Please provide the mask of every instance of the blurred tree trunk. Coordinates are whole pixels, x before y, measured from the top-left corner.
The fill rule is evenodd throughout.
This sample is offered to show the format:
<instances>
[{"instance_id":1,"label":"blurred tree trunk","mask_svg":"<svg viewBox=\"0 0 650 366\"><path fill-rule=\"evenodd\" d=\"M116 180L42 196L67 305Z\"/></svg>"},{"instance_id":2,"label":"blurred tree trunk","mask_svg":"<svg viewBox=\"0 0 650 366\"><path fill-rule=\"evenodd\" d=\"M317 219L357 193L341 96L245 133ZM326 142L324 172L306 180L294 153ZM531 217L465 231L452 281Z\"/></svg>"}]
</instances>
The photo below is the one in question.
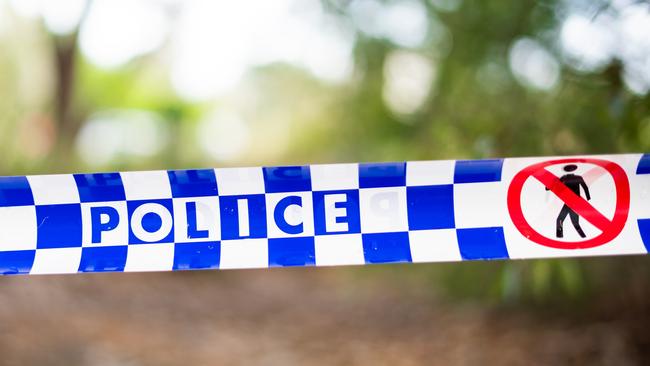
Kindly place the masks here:
<instances>
[{"instance_id":1,"label":"blurred tree trunk","mask_svg":"<svg viewBox=\"0 0 650 366\"><path fill-rule=\"evenodd\" d=\"M75 76L77 43L77 33L75 32L72 36L63 38L54 37L55 67L56 74L55 101L55 117L57 124L59 136L59 143L68 142L73 139L77 128L75 128L77 124L74 118L73 104Z\"/></svg>"},{"instance_id":2,"label":"blurred tree trunk","mask_svg":"<svg viewBox=\"0 0 650 366\"><path fill-rule=\"evenodd\" d=\"M81 109L75 105L75 93L79 29L87 14L90 2L88 0L77 27L70 35L63 36L51 35L52 39L55 77L54 98L53 102L56 131L54 148L49 160L49 169L60 170L65 170L74 166L74 145L77 134L85 117Z\"/></svg>"}]
</instances>

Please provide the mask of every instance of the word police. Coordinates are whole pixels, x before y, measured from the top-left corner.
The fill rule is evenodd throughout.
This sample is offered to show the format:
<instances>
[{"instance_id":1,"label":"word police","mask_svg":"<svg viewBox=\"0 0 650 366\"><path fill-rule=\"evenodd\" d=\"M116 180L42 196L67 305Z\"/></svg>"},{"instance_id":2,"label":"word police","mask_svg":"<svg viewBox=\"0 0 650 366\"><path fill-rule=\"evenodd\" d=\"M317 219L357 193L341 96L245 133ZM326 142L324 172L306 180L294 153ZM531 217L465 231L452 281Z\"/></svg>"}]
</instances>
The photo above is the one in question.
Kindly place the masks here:
<instances>
[{"instance_id":1,"label":"word police","mask_svg":"<svg viewBox=\"0 0 650 366\"><path fill-rule=\"evenodd\" d=\"M201 181L178 175L169 177L173 197L161 199L128 199L128 181L123 181L127 194L126 201L95 202L82 205L83 240L86 245L120 245L128 238L129 243L195 242L202 241L233 240L251 238L273 238L353 233L361 233L361 216L373 223L390 227L401 221L406 215L406 204L403 190L377 190L365 195L357 189L311 190L311 186L306 189L300 187L300 171L283 171L269 177L264 173L262 192L249 193L250 179L235 181L232 188L219 186L219 193L202 195ZM292 179L291 174L297 174L297 179ZM146 184L151 187L151 182L137 182Z\"/></svg>"}]
</instances>

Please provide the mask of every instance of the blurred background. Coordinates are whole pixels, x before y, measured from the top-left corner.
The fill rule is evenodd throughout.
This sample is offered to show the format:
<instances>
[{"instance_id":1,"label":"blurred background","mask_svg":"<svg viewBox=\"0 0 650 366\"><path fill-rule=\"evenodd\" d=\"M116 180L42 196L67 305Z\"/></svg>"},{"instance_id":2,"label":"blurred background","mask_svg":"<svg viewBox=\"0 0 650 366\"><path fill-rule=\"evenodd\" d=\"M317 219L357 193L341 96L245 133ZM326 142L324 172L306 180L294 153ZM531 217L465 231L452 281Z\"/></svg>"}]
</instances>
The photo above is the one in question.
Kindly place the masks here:
<instances>
[{"instance_id":1,"label":"blurred background","mask_svg":"<svg viewBox=\"0 0 650 366\"><path fill-rule=\"evenodd\" d=\"M491 1L465 0L240 0L236 1L162 0L0 0L0 175L258 165L475 158L650 151L650 2L629 0ZM400 265L361 267L0 278L0 365L342 364L412 365L419 364L648 364L650 357L650 269L644 256L515 262Z\"/></svg>"}]
</instances>

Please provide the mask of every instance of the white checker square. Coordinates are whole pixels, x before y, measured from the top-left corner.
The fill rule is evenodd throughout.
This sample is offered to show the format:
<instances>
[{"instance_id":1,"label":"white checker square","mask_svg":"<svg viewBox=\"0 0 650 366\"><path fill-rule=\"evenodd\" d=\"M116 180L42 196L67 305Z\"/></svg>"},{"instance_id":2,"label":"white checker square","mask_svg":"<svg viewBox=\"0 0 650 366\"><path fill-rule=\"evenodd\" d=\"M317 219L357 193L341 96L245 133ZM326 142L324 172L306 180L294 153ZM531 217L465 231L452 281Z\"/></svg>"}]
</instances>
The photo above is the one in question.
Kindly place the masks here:
<instances>
[{"instance_id":1,"label":"white checker square","mask_svg":"<svg viewBox=\"0 0 650 366\"><path fill-rule=\"evenodd\" d=\"M141 244L129 245L128 248L127 258L124 270L126 272L151 271L167 271L172 270L174 257L174 244L170 243L165 243L163 244Z\"/></svg>"},{"instance_id":2,"label":"white checker square","mask_svg":"<svg viewBox=\"0 0 650 366\"><path fill-rule=\"evenodd\" d=\"M76 183L72 174L62 174L60 175L51 175L27 176L33 195L35 205L67 204L70 203L79 203L80 199Z\"/></svg>"},{"instance_id":3,"label":"white checker square","mask_svg":"<svg viewBox=\"0 0 650 366\"><path fill-rule=\"evenodd\" d=\"M360 197L361 229L362 233L370 233L393 232L408 231L408 224L406 196L406 187L384 187L382 188L374 188L360 189L359 193Z\"/></svg>"},{"instance_id":4,"label":"white checker square","mask_svg":"<svg viewBox=\"0 0 650 366\"><path fill-rule=\"evenodd\" d=\"M268 239L241 239L239 240L223 240L221 243L221 251L219 268L224 269L247 268L264 268L268 267Z\"/></svg>"},{"instance_id":5,"label":"white checker square","mask_svg":"<svg viewBox=\"0 0 650 366\"><path fill-rule=\"evenodd\" d=\"M320 165L311 165L310 170L312 189L314 191L340 190L353 189L359 189L359 169L358 164L322 164Z\"/></svg>"},{"instance_id":6,"label":"white checker square","mask_svg":"<svg viewBox=\"0 0 650 366\"><path fill-rule=\"evenodd\" d=\"M510 220L507 208L506 189L507 185L502 182L487 182L485 183L475 183L455 184L453 188L454 192L454 211L456 228L473 228L503 226L506 220Z\"/></svg>"},{"instance_id":7,"label":"white checker square","mask_svg":"<svg viewBox=\"0 0 650 366\"><path fill-rule=\"evenodd\" d=\"M312 196L312 192L292 192L288 193L278 193L266 194L266 212L267 218L268 238L278 238L295 237L314 236L314 220ZM281 229L274 217L277 205L280 201L289 196L295 196L300 197L301 205L293 204L289 205L283 210L280 208L277 209L284 211L281 215L289 226L302 225L302 231L295 234L286 232Z\"/></svg>"},{"instance_id":8,"label":"white checker square","mask_svg":"<svg viewBox=\"0 0 650 366\"><path fill-rule=\"evenodd\" d=\"M455 160L445 160L443 161L409 161L406 165L406 186L413 186L436 185L448 184L452 184L454 179Z\"/></svg>"},{"instance_id":9,"label":"white checker square","mask_svg":"<svg viewBox=\"0 0 650 366\"><path fill-rule=\"evenodd\" d=\"M40 249L36 251L34 262L30 272L30 274L53 274L74 273L78 272L83 248L77 247L75 248L66 248Z\"/></svg>"},{"instance_id":10,"label":"white checker square","mask_svg":"<svg viewBox=\"0 0 650 366\"><path fill-rule=\"evenodd\" d=\"M120 173L125 191L126 200L139 200L162 199L172 198L172 195L168 175L166 171L145 171L141 172L124 172Z\"/></svg>"},{"instance_id":11,"label":"white checker square","mask_svg":"<svg viewBox=\"0 0 650 366\"><path fill-rule=\"evenodd\" d=\"M262 168L256 167L254 168L219 168L215 169L215 173L216 177L219 195L240 195L261 194L265 193L265 188Z\"/></svg>"},{"instance_id":12,"label":"white checker square","mask_svg":"<svg viewBox=\"0 0 650 366\"><path fill-rule=\"evenodd\" d=\"M36 249L37 229L35 206L17 206L15 207L0 207L0 251L27 250Z\"/></svg>"},{"instance_id":13,"label":"white checker square","mask_svg":"<svg viewBox=\"0 0 650 366\"><path fill-rule=\"evenodd\" d=\"M218 197L192 197L188 198L173 198L174 224L174 235L176 243L210 241L216 241L220 240L220 220L219 201ZM198 237L191 237L191 230L203 233ZM190 225L188 220L191 216L195 224ZM195 211L191 210L193 204Z\"/></svg>"},{"instance_id":14,"label":"white checker square","mask_svg":"<svg viewBox=\"0 0 650 366\"><path fill-rule=\"evenodd\" d=\"M630 176L630 218L637 219L650 219L650 174L643 174L639 175Z\"/></svg>"},{"instance_id":15,"label":"white checker square","mask_svg":"<svg viewBox=\"0 0 650 366\"><path fill-rule=\"evenodd\" d=\"M110 202L96 202L81 203L82 231L82 247L92 247L122 245L128 245L129 241L129 227L127 205L126 201L114 201ZM97 230L94 235L99 236L98 240L93 241L93 229ZM117 211L117 219L110 216ZM112 224L110 220L118 220ZM101 225L107 225L103 229ZM93 210L95 216L93 218Z\"/></svg>"},{"instance_id":16,"label":"white checker square","mask_svg":"<svg viewBox=\"0 0 650 366\"><path fill-rule=\"evenodd\" d=\"M340 235L323 235L315 237L315 258L317 266L344 265L364 264L365 262L363 250L363 246L361 234L342 234Z\"/></svg>"},{"instance_id":17,"label":"white checker square","mask_svg":"<svg viewBox=\"0 0 650 366\"><path fill-rule=\"evenodd\" d=\"M439 230L427 230L409 231L410 248L413 262L437 262L462 261L455 229L441 229Z\"/></svg>"}]
</instances>

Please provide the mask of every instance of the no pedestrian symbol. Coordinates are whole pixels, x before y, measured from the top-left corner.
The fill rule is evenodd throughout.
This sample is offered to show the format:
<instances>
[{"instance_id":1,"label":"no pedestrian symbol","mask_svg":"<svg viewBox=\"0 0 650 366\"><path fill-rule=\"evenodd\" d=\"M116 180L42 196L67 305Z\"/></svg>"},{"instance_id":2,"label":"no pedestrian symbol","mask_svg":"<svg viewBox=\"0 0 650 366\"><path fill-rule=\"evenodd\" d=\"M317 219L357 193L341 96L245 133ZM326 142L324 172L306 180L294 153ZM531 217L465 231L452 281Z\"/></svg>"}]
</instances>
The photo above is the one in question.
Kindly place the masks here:
<instances>
[{"instance_id":1,"label":"no pedestrian symbol","mask_svg":"<svg viewBox=\"0 0 650 366\"><path fill-rule=\"evenodd\" d=\"M528 166L515 175L510 184L507 197L508 210L513 223L522 235L535 243L552 248L563 249L582 249L595 247L606 244L618 236L625 226L629 212L630 200L630 190L628 178L622 167L612 161L590 158L569 158L546 161ZM551 237L543 235L531 225L524 215L522 204L528 198L521 195L524 185L530 178L538 181L562 201L563 205L556 220L556 237ZM615 186L610 199L616 201L613 217L609 218L590 203L590 189L581 176L572 173L579 165L589 164L604 169L605 173L611 175ZM564 222L568 215L573 227L583 240L575 241L568 241L560 240L571 226ZM587 238L580 225L580 218L584 219L600 231L595 237ZM546 168L561 165L566 174L560 178ZM585 196L581 196L581 188Z\"/></svg>"}]
</instances>

